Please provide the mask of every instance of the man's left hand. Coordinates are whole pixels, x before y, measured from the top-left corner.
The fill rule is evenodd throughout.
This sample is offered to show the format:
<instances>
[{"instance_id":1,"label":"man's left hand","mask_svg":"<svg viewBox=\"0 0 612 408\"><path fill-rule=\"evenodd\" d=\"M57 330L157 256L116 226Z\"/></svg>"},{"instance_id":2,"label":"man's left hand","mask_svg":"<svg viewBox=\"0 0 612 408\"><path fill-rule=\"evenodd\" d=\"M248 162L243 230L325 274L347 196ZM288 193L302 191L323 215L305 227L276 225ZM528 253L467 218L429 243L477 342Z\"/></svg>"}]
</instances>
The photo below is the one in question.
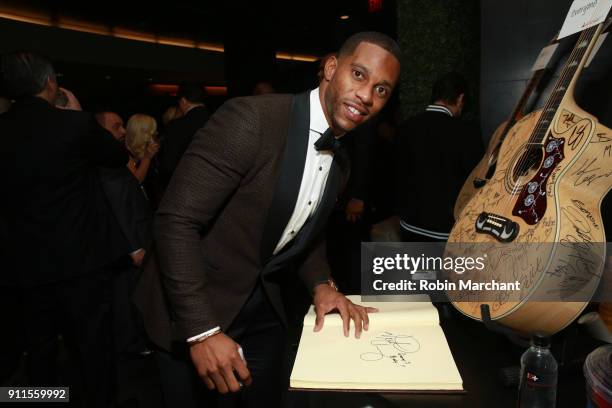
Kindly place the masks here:
<instances>
[{"instance_id":1,"label":"man's left hand","mask_svg":"<svg viewBox=\"0 0 612 408\"><path fill-rule=\"evenodd\" d=\"M353 303L342 294L327 284L318 284L314 290L314 302L316 317L314 331L317 332L321 330L324 324L325 314L336 311L340 314L343 322L343 330L345 338L349 336L350 328L350 321L353 320L355 327L355 337L360 338L362 331L369 329L369 322L368 313L378 312L377 308L359 306Z\"/></svg>"}]
</instances>

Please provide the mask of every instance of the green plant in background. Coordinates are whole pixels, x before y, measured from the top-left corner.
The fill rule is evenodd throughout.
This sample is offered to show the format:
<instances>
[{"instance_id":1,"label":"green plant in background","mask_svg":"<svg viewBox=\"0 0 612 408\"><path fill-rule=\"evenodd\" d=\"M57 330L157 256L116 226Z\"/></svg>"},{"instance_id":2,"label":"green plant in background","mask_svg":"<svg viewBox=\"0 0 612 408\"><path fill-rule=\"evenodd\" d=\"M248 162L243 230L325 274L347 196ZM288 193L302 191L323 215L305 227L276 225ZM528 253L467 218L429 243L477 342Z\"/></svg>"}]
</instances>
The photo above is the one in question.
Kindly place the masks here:
<instances>
[{"instance_id":1,"label":"green plant in background","mask_svg":"<svg viewBox=\"0 0 612 408\"><path fill-rule=\"evenodd\" d=\"M402 114L404 119L422 111L430 101L431 88L437 76L450 71L457 71L466 77L470 88L465 114L465 118L470 121L478 120L479 110L480 36L480 2L476 0L397 0L398 13L397 32L399 44L402 50L402 69L400 81L400 95Z\"/></svg>"}]
</instances>

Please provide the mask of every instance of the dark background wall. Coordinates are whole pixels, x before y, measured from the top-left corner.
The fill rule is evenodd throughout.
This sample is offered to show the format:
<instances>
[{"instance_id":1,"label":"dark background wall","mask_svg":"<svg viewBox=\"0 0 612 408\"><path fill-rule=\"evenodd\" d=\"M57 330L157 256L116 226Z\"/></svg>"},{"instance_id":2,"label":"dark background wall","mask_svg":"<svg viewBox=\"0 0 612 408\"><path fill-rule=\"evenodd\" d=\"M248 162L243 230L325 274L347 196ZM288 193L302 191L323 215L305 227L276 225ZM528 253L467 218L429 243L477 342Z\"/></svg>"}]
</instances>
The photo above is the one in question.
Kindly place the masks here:
<instances>
[{"instance_id":1,"label":"dark background wall","mask_svg":"<svg viewBox=\"0 0 612 408\"><path fill-rule=\"evenodd\" d=\"M573 0L481 0L481 21L480 108L482 129L484 138L488 139L497 126L509 116L531 77L531 68L540 51L559 31ZM612 40L608 38L589 67L584 70L578 82L575 96L579 106L598 117L602 123L612 128ZM543 86L538 95L532 102L535 108L543 106L556 79L567 54L573 47L576 35L563 40L552 61L556 66L548 77L543 80Z\"/></svg>"},{"instance_id":2,"label":"dark background wall","mask_svg":"<svg viewBox=\"0 0 612 408\"><path fill-rule=\"evenodd\" d=\"M140 42L124 39L30 24L0 19L0 54L20 49L32 50L50 56L54 61L75 62L84 64L103 65L169 73L157 80L174 80L178 77L203 81L211 85L222 85L225 79L224 70L226 56L222 53Z\"/></svg>"},{"instance_id":3,"label":"dark background wall","mask_svg":"<svg viewBox=\"0 0 612 408\"><path fill-rule=\"evenodd\" d=\"M400 88L400 95L403 119L422 111L430 101L431 89L436 77L450 71L456 71L465 76L470 86L466 117L474 121L478 116L479 58L480 51L479 4L478 0L399 0L397 29L398 41L402 50L402 68Z\"/></svg>"},{"instance_id":4,"label":"dark background wall","mask_svg":"<svg viewBox=\"0 0 612 408\"><path fill-rule=\"evenodd\" d=\"M402 68L400 94L403 119L421 111L429 101L431 87L437 75L453 70L463 73L471 84L465 119L480 124L483 138L487 141L500 123L507 119L524 90L531 76L531 68L540 51L559 31L573 0L397 0L398 17L397 28L398 40L402 49ZM598 117L601 122L612 128L612 38L608 38L590 66L584 70L578 82L575 98L582 108ZM550 72L545 76L527 111L543 106L563 64L576 39L576 35L563 40L553 58Z\"/></svg>"}]
</instances>

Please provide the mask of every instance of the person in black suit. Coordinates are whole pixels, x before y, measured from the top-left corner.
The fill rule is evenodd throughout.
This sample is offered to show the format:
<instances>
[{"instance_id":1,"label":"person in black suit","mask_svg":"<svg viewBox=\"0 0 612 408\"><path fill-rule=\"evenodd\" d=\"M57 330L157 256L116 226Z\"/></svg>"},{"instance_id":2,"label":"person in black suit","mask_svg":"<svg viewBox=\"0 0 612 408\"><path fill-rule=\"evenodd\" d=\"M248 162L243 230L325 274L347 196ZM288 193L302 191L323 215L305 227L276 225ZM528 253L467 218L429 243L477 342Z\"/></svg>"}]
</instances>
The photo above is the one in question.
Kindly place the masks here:
<instances>
[{"instance_id":1,"label":"person in black suit","mask_svg":"<svg viewBox=\"0 0 612 408\"><path fill-rule=\"evenodd\" d=\"M55 365L58 333L62 334L65 344L75 350L78 367L78 380L84 385L82 405L90 407L107 406L112 396L111 331L109 316L109 290L110 274L104 270L105 265L125 253L126 247L103 199L96 170L100 166L117 167L126 166L127 154L112 138L101 137L92 115L78 111L56 109L54 103L58 90L54 69L47 59L27 51L3 55L1 65L7 87L17 99L8 112L0 116L0 134L4 136L0 148L0 179L3 190L3 198L0 205L2 217L2 272L0 276L0 312L18 316L15 327L4 328L2 337L19 336L19 344L28 354L29 385L59 385ZM79 392L72 383L71 398L76 404Z\"/></svg>"},{"instance_id":2,"label":"person in black suit","mask_svg":"<svg viewBox=\"0 0 612 408\"><path fill-rule=\"evenodd\" d=\"M153 213L147 195L139 181L126 166L114 169L102 167L98 169L104 193L112 213L129 245L129 252L112 264L113 274L113 291L112 302L115 352L122 357L145 356L151 354L140 315L133 305L132 298L133 289L138 276L138 270L152 240L152 223ZM107 138L112 137L123 146L126 134L121 117L113 112L100 112L95 116Z\"/></svg>"},{"instance_id":3,"label":"person in black suit","mask_svg":"<svg viewBox=\"0 0 612 408\"><path fill-rule=\"evenodd\" d=\"M115 140L121 143L125 142L126 135L126 131L123 120L117 113L109 111L102 111L98 112L94 115L96 120L100 126L111 134Z\"/></svg>"},{"instance_id":4,"label":"person in black suit","mask_svg":"<svg viewBox=\"0 0 612 408\"><path fill-rule=\"evenodd\" d=\"M354 324L356 337L368 326L367 309L352 303L331 285L326 253L325 226L348 175L348 164L339 148L337 139L377 114L385 104L398 80L400 67L398 45L384 34L367 32L354 35L345 42L338 55L327 60L320 88L298 95L265 95L232 99L222 106L196 136L177 168L156 215L154 231L156 256L148 258L136 295L150 336L156 344L174 354L156 353L162 358L162 381L168 385L164 390L168 406L197 406L195 395L202 392L204 398L215 398L216 393L206 393L204 387L224 393L233 392L243 406L280 406L287 379L282 371L287 321L282 299L283 283L299 276L312 296L317 315L315 331L322 328L325 314L337 310L344 320L344 335L349 336L349 324ZM241 393L239 380L246 386Z\"/></svg>"},{"instance_id":5,"label":"person in black suit","mask_svg":"<svg viewBox=\"0 0 612 408\"><path fill-rule=\"evenodd\" d=\"M171 121L167 125L166 130L162 137L162 147L159 154L159 171L160 179L163 189L167 186L178 164L194 137L197 131L203 127L209 118L209 114L204 105L204 101L205 93L202 86L198 84L186 83L180 85L177 94L178 108L182 115L176 119Z\"/></svg>"},{"instance_id":6,"label":"person in black suit","mask_svg":"<svg viewBox=\"0 0 612 408\"><path fill-rule=\"evenodd\" d=\"M410 118L400 126L396 151L397 157L397 206L403 240L409 242L427 242L446 241L454 222L453 209L456 198L467 176L484 154L484 147L479 134L459 119L463 110L467 85L463 77L456 73L452 72L438 78L433 86L431 103L424 112Z\"/></svg>"}]
</instances>

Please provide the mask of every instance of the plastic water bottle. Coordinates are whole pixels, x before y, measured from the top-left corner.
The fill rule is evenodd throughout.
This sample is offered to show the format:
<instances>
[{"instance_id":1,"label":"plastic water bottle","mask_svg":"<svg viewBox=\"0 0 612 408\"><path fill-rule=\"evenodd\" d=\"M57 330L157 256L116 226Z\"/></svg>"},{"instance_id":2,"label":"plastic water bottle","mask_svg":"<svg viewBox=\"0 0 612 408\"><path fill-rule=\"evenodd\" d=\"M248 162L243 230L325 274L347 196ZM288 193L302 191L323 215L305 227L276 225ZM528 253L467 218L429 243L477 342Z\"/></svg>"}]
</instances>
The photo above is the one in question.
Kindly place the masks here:
<instances>
[{"instance_id":1,"label":"plastic water bottle","mask_svg":"<svg viewBox=\"0 0 612 408\"><path fill-rule=\"evenodd\" d=\"M519 397L518 408L554 408L556 404L556 393L557 385L558 365L550 350L550 337L543 333L535 333L532 337L530 348L521 356L521 373L519 389Z\"/></svg>"}]
</instances>

